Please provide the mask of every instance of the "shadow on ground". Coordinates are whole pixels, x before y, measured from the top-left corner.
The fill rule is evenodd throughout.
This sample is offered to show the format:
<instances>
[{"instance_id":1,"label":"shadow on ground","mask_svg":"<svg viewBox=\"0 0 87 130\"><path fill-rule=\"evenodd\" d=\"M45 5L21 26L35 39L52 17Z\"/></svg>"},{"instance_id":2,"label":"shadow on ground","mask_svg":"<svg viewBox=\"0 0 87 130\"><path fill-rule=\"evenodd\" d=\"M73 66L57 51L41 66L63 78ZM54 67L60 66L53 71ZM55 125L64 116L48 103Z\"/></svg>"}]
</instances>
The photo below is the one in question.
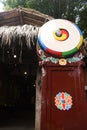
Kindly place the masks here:
<instances>
[{"instance_id":1,"label":"shadow on ground","mask_svg":"<svg viewBox=\"0 0 87 130\"><path fill-rule=\"evenodd\" d=\"M24 107L20 106L21 107L6 107L0 108L0 130L34 130L34 128L35 126L34 127L35 121L35 116L34 107L30 108L32 107L26 107L28 108Z\"/></svg>"}]
</instances>

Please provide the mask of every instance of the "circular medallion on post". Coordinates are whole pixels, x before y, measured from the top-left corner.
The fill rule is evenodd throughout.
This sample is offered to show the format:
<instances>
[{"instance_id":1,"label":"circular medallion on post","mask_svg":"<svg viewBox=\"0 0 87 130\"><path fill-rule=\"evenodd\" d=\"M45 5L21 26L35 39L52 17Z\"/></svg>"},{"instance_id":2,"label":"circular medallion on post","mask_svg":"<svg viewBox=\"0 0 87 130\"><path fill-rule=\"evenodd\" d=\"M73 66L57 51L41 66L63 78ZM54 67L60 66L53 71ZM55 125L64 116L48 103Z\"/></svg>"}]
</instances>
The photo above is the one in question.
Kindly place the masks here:
<instances>
[{"instance_id":1,"label":"circular medallion on post","mask_svg":"<svg viewBox=\"0 0 87 130\"><path fill-rule=\"evenodd\" d=\"M72 97L70 96L71 95L66 92L59 92L55 97L55 106L60 110L69 110L72 106Z\"/></svg>"}]
</instances>

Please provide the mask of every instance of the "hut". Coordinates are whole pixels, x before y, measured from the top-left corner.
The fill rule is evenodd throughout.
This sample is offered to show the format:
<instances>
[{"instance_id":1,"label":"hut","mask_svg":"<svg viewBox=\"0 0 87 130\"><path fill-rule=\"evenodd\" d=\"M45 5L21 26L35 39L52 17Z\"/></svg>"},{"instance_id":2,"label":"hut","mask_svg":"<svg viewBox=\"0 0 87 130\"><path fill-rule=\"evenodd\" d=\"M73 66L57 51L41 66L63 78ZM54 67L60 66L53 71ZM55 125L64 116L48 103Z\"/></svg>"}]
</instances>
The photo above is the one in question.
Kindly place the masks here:
<instances>
[{"instance_id":1,"label":"hut","mask_svg":"<svg viewBox=\"0 0 87 130\"><path fill-rule=\"evenodd\" d=\"M24 8L16 8L18 9L13 9L9 11L1 12L0 15L0 107L4 108L9 108L13 107L13 110L17 105L20 107L25 107L29 105L29 101L31 105L32 103L35 110L35 130L39 130L40 128L40 119L41 99L41 71L40 67L38 70L38 60L36 52L36 48L37 38L39 27L43 25L46 22L54 18L51 18L53 17L41 13L35 10Z\"/></svg>"}]
</instances>

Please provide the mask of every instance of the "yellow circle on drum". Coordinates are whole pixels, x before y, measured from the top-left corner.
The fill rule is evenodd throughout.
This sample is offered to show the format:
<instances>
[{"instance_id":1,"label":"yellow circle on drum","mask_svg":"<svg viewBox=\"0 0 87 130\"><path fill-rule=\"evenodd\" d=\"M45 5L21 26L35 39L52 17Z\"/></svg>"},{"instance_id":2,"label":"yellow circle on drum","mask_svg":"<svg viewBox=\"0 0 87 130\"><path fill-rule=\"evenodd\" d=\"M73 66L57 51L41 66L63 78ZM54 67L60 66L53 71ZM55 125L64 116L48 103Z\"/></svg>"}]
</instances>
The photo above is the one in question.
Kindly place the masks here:
<instances>
[{"instance_id":1,"label":"yellow circle on drum","mask_svg":"<svg viewBox=\"0 0 87 130\"><path fill-rule=\"evenodd\" d=\"M67 30L63 29L59 29L53 32L53 34L54 38L59 41L63 41L66 40L69 36L69 34Z\"/></svg>"},{"instance_id":2,"label":"yellow circle on drum","mask_svg":"<svg viewBox=\"0 0 87 130\"><path fill-rule=\"evenodd\" d=\"M67 39L67 38L66 34L64 34L60 37L56 36L54 32L53 34L55 39L59 41L62 41Z\"/></svg>"},{"instance_id":3,"label":"yellow circle on drum","mask_svg":"<svg viewBox=\"0 0 87 130\"><path fill-rule=\"evenodd\" d=\"M53 19L55 20L51 20L46 23L39 29L38 38L38 42L41 48L47 53L48 53L53 56L60 57L68 57L76 53L80 48L83 42L83 38L82 33L78 26L71 22L67 20L63 19Z\"/></svg>"}]
</instances>

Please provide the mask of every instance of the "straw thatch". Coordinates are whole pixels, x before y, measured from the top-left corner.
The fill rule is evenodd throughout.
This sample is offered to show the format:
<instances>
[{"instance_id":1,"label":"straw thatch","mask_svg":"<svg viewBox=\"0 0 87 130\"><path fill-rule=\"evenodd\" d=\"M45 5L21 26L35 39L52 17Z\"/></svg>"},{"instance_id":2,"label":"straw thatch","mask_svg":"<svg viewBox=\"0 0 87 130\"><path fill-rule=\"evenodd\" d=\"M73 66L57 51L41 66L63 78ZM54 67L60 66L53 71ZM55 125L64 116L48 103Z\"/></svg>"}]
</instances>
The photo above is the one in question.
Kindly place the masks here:
<instances>
[{"instance_id":1,"label":"straw thatch","mask_svg":"<svg viewBox=\"0 0 87 130\"><path fill-rule=\"evenodd\" d=\"M19 25L23 25L26 24L40 27L41 26L46 22L54 18L52 17L47 15L33 9L27 8L16 8L8 11L2 12L0 14L0 26L7 25L7 26L11 26L15 25L15 26Z\"/></svg>"},{"instance_id":2,"label":"straw thatch","mask_svg":"<svg viewBox=\"0 0 87 130\"><path fill-rule=\"evenodd\" d=\"M7 26L4 26L0 27L0 46L4 45L2 44L10 46L11 44L15 44L16 41L19 45L20 45L24 44L23 43L27 45L27 47L32 48L33 45L34 47L36 42L35 41L37 40L38 30L40 28L30 25L25 25L21 26L9 26L11 27Z\"/></svg>"},{"instance_id":3,"label":"straw thatch","mask_svg":"<svg viewBox=\"0 0 87 130\"><path fill-rule=\"evenodd\" d=\"M39 27L40 27L46 22L54 18L52 17L35 10L26 8L16 8L11 10L3 12L0 13L0 60L5 61L7 63L8 61L13 64L14 61L12 61L13 59L14 54L16 53L19 58L19 62L23 61L23 59L28 59L32 59L33 63L36 58L35 55L36 55L35 48L37 40L37 36ZM30 57L27 56L31 55L30 56ZM33 59L31 58L32 56L33 58ZM24 58L23 57L24 55ZM16 59L17 61L17 58Z\"/></svg>"},{"instance_id":4,"label":"straw thatch","mask_svg":"<svg viewBox=\"0 0 87 130\"><path fill-rule=\"evenodd\" d=\"M22 51L24 46L28 47L29 50L32 50L32 52L35 50L36 46L38 33L39 27L38 27L31 25L26 25L28 24L21 26L4 26L0 27L0 48L4 50L3 51L2 53L6 52L5 51L4 48L7 48L5 47L12 49L12 55L16 54L15 53L15 51L19 46L20 51L19 49L20 53L20 58L22 55ZM2 56L4 55L3 53ZM3 58L4 60L4 57Z\"/></svg>"}]
</instances>

